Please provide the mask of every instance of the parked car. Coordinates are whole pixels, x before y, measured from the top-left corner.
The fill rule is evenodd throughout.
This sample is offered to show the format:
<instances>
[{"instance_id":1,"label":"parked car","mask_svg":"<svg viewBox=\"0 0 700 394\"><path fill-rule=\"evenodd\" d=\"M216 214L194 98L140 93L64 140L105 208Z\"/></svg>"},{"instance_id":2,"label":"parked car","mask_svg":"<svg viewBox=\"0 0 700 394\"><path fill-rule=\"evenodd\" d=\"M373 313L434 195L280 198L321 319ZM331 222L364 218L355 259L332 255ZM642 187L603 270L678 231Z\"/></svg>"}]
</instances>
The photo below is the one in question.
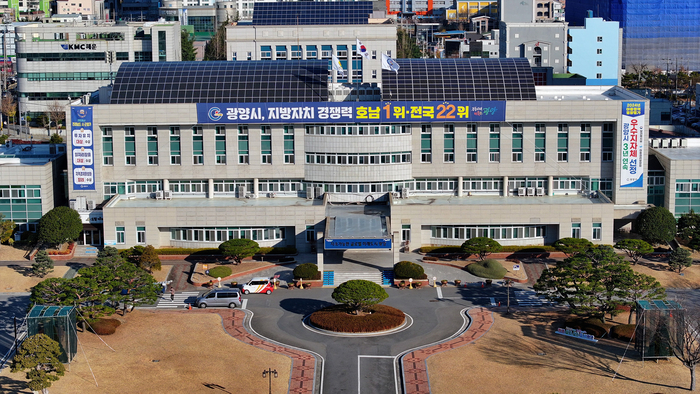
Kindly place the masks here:
<instances>
[{"instance_id":1,"label":"parked car","mask_svg":"<svg viewBox=\"0 0 700 394\"><path fill-rule=\"evenodd\" d=\"M242 286L243 294L260 293L271 294L274 288L273 280L269 278L265 277L254 277L247 283Z\"/></svg>"},{"instance_id":2,"label":"parked car","mask_svg":"<svg viewBox=\"0 0 700 394\"><path fill-rule=\"evenodd\" d=\"M196 299L195 304L198 308L207 308L208 306L217 307L227 307L231 308L240 307L242 304L242 300L240 292L236 289L225 289L215 289L208 291Z\"/></svg>"}]
</instances>

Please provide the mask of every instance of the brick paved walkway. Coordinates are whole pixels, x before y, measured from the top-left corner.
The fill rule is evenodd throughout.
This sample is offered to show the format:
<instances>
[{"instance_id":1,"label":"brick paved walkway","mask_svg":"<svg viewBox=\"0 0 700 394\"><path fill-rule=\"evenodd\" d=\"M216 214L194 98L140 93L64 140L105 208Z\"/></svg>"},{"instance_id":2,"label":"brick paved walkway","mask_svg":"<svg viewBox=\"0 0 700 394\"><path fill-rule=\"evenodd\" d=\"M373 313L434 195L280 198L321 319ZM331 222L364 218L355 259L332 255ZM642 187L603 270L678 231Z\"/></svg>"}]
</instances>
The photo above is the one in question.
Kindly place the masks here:
<instances>
[{"instance_id":1,"label":"brick paved walkway","mask_svg":"<svg viewBox=\"0 0 700 394\"><path fill-rule=\"evenodd\" d=\"M401 361L403 372L403 378L406 394L425 394L430 393L430 388L427 367L427 359L433 355L445 351L454 349L474 342L490 329L493 323L493 317L491 312L484 308L473 308L466 313L473 319L467 330L459 336L450 340L431 346L415 350L403 356Z\"/></svg>"},{"instance_id":2,"label":"brick paved walkway","mask_svg":"<svg viewBox=\"0 0 700 394\"><path fill-rule=\"evenodd\" d=\"M289 393L300 394L313 394L315 386L316 363L316 359L312 354L299 350L285 347L281 345L269 342L254 335L247 331L244 325L244 321L246 317L246 312L240 309L228 310L218 310L207 309L203 310L182 311L184 313L214 313L219 314L222 318L222 324L227 333L240 341L258 348L289 357L292 361L292 369L291 373Z\"/></svg>"}]
</instances>

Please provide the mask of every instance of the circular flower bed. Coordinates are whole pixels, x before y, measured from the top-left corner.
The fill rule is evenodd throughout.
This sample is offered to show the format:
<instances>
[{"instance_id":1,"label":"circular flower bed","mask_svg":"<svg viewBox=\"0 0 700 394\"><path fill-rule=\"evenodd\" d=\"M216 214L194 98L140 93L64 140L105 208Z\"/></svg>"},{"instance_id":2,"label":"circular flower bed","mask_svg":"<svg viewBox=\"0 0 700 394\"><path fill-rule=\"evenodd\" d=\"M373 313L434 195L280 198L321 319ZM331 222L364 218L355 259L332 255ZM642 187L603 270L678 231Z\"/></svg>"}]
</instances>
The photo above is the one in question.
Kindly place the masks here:
<instances>
[{"instance_id":1,"label":"circular flower bed","mask_svg":"<svg viewBox=\"0 0 700 394\"><path fill-rule=\"evenodd\" d=\"M383 331L398 327L404 323L405 317L404 313L398 309L384 305L375 305L370 307L362 314L356 315L344 305L335 305L321 309L311 314L308 321L314 326L321 329L337 332L354 333L367 333Z\"/></svg>"}]
</instances>

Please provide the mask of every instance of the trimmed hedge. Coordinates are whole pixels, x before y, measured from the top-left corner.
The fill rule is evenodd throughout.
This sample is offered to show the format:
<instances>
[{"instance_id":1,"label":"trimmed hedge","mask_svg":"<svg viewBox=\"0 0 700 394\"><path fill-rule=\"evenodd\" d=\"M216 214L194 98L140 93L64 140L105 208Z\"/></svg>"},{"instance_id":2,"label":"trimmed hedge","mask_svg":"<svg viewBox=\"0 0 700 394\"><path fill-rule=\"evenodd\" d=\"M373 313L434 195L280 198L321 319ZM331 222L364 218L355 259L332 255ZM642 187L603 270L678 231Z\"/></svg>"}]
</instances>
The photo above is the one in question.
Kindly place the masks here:
<instances>
[{"instance_id":1,"label":"trimmed hedge","mask_svg":"<svg viewBox=\"0 0 700 394\"><path fill-rule=\"evenodd\" d=\"M405 321L405 316L403 312L395 308L384 305L373 305L367 309L372 313L362 316L349 313L347 308L343 305L334 305L315 312L310 315L309 320L311 324L319 328L330 331L355 333L385 331L399 326Z\"/></svg>"},{"instance_id":2,"label":"trimmed hedge","mask_svg":"<svg viewBox=\"0 0 700 394\"><path fill-rule=\"evenodd\" d=\"M424 272L423 267L418 264L408 261L401 261L394 265L394 277L398 279L407 279L411 278L418 279L424 279L428 277Z\"/></svg>"},{"instance_id":3,"label":"trimmed hedge","mask_svg":"<svg viewBox=\"0 0 700 394\"><path fill-rule=\"evenodd\" d=\"M507 271L498 261L491 259L486 259L486 260L473 263L466 266L466 270L473 275L484 278L491 279L502 279L506 275Z\"/></svg>"},{"instance_id":4,"label":"trimmed hedge","mask_svg":"<svg viewBox=\"0 0 700 394\"><path fill-rule=\"evenodd\" d=\"M214 278L220 277L224 278L229 276L232 274L232 270L230 267L226 266L218 266L208 270L208 275Z\"/></svg>"},{"instance_id":5,"label":"trimmed hedge","mask_svg":"<svg viewBox=\"0 0 700 394\"><path fill-rule=\"evenodd\" d=\"M634 337L635 331L635 324L625 324L621 325L613 326L610 330L610 334L612 338L616 338L625 341L630 341Z\"/></svg>"},{"instance_id":6,"label":"trimmed hedge","mask_svg":"<svg viewBox=\"0 0 700 394\"><path fill-rule=\"evenodd\" d=\"M119 320L113 319L100 318L90 322L91 331L99 335L110 335L116 333L116 328L122 324Z\"/></svg>"},{"instance_id":7,"label":"trimmed hedge","mask_svg":"<svg viewBox=\"0 0 700 394\"><path fill-rule=\"evenodd\" d=\"M284 247L261 247L258 253L263 255L270 254L294 254L298 253L296 247L292 246L288 246Z\"/></svg>"},{"instance_id":8,"label":"trimmed hedge","mask_svg":"<svg viewBox=\"0 0 700 394\"><path fill-rule=\"evenodd\" d=\"M305 263L301 264L294 268L293 273L293 277L302 279L307 280L311 280L320 279L320 274L321 274L318 270L318 265L311 263Z\"/></svg>"},{"instance_id":9,"label":"trimmed hedge","mask_svg":"<svg viewBox=\"0 0 700 394\"><path fill-rule=\"evenodd\" d=\"M553 246L535 245L511 245L507 246L502 246L501 252L508 252L512 253L516 252L527 253L534 253L555 252L556 250ZM420 253L451 253L464 254L460 246L432 245L430 246L424 246L420 248Z\"/></svg>"}]
</instances>

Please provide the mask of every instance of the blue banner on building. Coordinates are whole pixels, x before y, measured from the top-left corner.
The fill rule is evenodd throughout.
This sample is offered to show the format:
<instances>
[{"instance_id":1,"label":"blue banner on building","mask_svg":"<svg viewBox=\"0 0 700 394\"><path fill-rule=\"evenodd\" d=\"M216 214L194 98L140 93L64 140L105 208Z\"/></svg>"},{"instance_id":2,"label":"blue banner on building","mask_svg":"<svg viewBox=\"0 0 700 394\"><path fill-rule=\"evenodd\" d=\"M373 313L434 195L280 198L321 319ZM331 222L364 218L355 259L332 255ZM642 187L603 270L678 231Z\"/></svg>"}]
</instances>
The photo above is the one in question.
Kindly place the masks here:
<instances>
[{"instance_id":1,"label":"blue banner on building","mask_svg":"<svg viewBox=\"0 0 700 394\"><path fill-rule=\"evenodd\" d=\"M92 107L71 107L71 125L70 125L72 153L71 155L73 174L73 190L95 190L94 164L93 133L93 118Z\"/></svg>"},{"instance_id":2,"label":"blue banner on building","mask_svg":"<svg viewBox=\"0 0 700 394\"><path fill-rule=\"evenodd\" d=\"M324 246L325 250L334 250L357 249L391 249L392 245L390 238L382 238L380 239L325 239Z\"/></svg>"},{"instance_id":3,"label":"blue banner on building","mask_svg":"<svg viewBox=\"0 0 700 394\"><path fill-rule=\"evenodd\" d=\"M247 103L197 104L198 123L202 124L213 123L264 124L283 123L393 123L416 122L488 122L505 120L506 101L455 101L449 102L425 101L409 102L335 102L269 103Z\"/></svg>"}]
</instances>

